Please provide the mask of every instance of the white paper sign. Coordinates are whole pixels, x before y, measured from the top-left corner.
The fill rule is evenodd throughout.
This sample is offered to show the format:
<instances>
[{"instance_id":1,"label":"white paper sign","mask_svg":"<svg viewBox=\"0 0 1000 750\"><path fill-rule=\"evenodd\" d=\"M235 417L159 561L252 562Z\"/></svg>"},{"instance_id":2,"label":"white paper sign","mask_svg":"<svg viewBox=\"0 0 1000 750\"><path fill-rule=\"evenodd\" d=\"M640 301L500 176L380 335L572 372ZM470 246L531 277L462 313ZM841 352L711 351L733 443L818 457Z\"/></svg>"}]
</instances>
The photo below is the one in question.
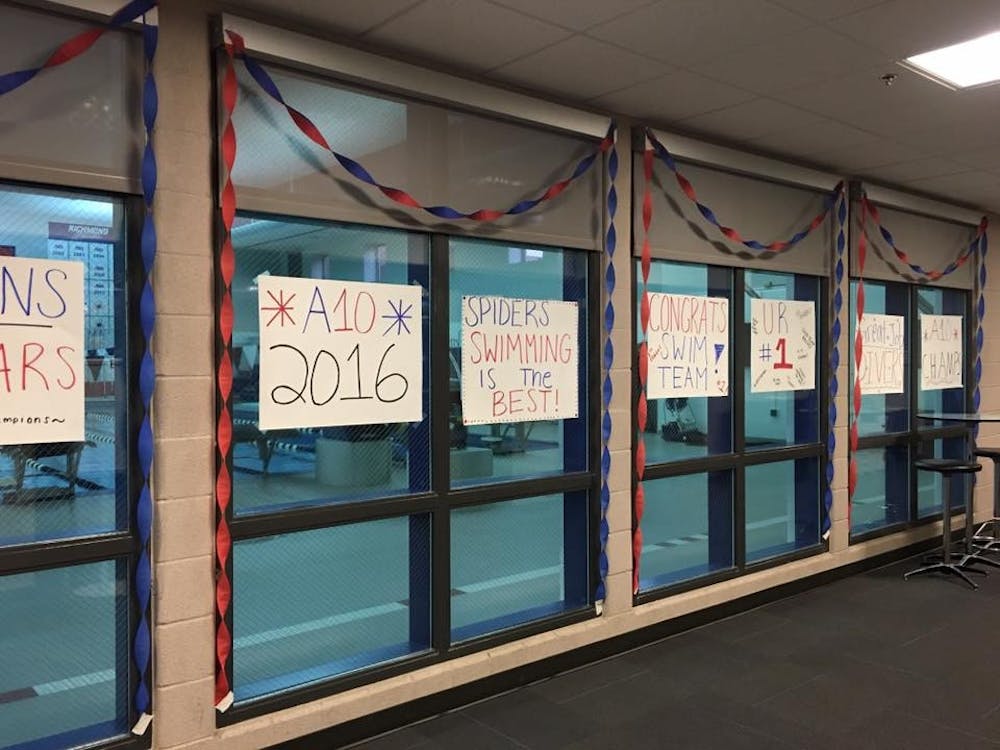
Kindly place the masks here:
<instances>
[{"instance_id":1,"label":"white paper sign","mask_svg":"<svg viewBox=\"0 0 1000 750\"><path fill-rule=\"evenodd\" d=\"M461 390L463 421L465 425L568 419L578 417L579 361L579 313L577 303L551 300L520 299L491 296L464 296L462 300L462 377Z\"/></svg>"},{"instance_id":2,"label":"white paper sign","mask_svg":"<svg viewBox=\"0 0 1000 750\"><path fill-rule=\"evenodd\" d=\"M78 442L84 440L84 270L83 263L10 257L0 259L0 445L58 442Z\"/></svg>"},{"instance_id":3,"label":"white paper sign","mask_svg":"<svg viewBox=\"0 0 1000 750\"><path fill-rule=\"evenodd\" d=\"M814 389L815 384L816 337L815 304L810 301L793 301L752 298L751 303L751 335L750 358L751 392L775 392Z\"/></svg>"},{"instance_id":4,"label":"white paper sign","mask_svg":"<svg viewBox=\"0 0 1000 750\"><path fill-rule=\"evenodd\" d=\"M259 425L261 430L409 422L422 421L423 362L422 335L422 286L366 283L263 275L257 278L260 328Z\"/></svg>"},{"instance_id":5,"label":"white paper sign","mask_svg":"<svg viewBox=\"0 0 1000 750\"><path fill-rule=\"evenodd\" d=\"M920 314L921 336L921 365L920 390L938 390L959 387L963 385L963 316Z\"/></svg>"},{"instance_id":6,"label":"white paper sign","mask_svg":"<svg viewBox=\"0 0 1000 750\"><path fill-rule=\"evenodd\" d=\"M647 338L649 365L647 383L647 399L701 396L726 396L729 390L729 299L699 296L651 293L649 297L650 315Z\"/></svg>"},{"instance_id":7,"label":"white paper sign","mask_svg":"<svg viewBox=\"0 0 1000 750\"><path fill-rule=\"evenodd\" d=\"M862 394L892 394L904 392L904 316L898 316L866 313L862 316L861 329L863 351L860 372L859 370Z\"/></svg>"}]
</instances>

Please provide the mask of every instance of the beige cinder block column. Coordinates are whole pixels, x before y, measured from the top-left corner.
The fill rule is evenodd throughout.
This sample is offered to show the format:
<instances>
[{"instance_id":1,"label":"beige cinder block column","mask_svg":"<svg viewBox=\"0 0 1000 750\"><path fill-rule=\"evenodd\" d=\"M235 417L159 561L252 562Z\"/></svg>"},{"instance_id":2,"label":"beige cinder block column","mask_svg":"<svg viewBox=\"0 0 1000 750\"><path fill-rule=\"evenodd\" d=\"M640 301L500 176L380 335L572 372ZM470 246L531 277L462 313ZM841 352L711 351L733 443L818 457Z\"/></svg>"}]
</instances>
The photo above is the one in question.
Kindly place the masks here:
<instances>
[{"instance_id":1,"label":"beige cinder block column","mask_svg":"<svg viewBox=\"0 0 1000 750\"><path fill-rule=\"evenodd\" d=\"M213 498L214 477L213 228L211 58L207 4L199 0L160 0L159 7L160 36L155 65L160 107L154 135L160 178L154 205L159 244L154 273L154 288L158 311L154 343L157 377L154 405L155 460L154 467L155 524L154 545L154 747L167 748L211 736L215 728L213 704L214 651Z\"/></svg>"},{"instance_id":2,"label":"beige cinder block column","mask_svg":"<svg viewBox=\"0 0 1000 750\"><path fill-rule=\"evenodd\" d=\"M985 314L983 326L984 342L982 353L982 372L980 384L980 412L1000 412L1000 247L992 246L986 256L987 281L984 289L985 303ZM975 499L976 518L982 520L993 516L993 460L982 459L983 470L977 475ZM981 425L977 442L984 447L1000 447L1000 423L985 423ZM977 321L978 287L973 302L973 320L970 325L975 326ZM1000 235L995 228L988 233L988 239L993 240ZM1000 217L990 216L991 227L997 227ZM975 349L969 353L974 362ZM976 268L977 284L979 269Z\"/></svg>"},{"instance_id":3,"label":"beige cinder block column","mask_svg":"<svg viewBox=\"0 0 1000 750\"><path fill-rule=\"evenodd\" d=\"M619 118L617 143L618 173L615 183L618 199L618 208L615 218L617 243L613 263L616 276L616 285L613 299L615 315L611 338L615 350L611 373L613 392L610 408L613 427L608 446L612 462L609 476L610 504L608 514L609 534L608 549L609 567L605 616L611 616L632 608L632 534L631 489L633 460L632 451L632 361L633 317L631 287L633 283L632 268L631 200L632 162L631 122ZM605 292L602 296L602 316L607 300Z\"/></svg>"}]
</instances>

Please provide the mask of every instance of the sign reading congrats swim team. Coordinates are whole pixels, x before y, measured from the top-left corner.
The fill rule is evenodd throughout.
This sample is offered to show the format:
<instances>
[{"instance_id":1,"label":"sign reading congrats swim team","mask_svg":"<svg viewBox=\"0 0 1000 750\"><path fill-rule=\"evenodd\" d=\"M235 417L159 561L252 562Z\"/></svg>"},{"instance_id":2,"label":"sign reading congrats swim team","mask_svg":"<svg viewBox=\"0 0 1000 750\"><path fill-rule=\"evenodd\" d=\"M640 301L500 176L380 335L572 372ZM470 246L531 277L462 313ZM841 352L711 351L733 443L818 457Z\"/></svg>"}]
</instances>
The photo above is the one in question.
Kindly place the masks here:
<instances>
[{"instance_id":1,"label":"sign reading congrats swim team","mask_svg":"<svg viewBox=\"0 0 1000 750\"><path fill-rule=\"evenodd\" d=\"M647 399L701 396L726 396L729 389L729 299L686 295L651 293L649 297L650 311L648 330L648 342L649 372L647 380Z\"/></svg>"},{"instance_id":2,"label":"sign reading congrats swim team","mask_svg":"<svg viewBox=\"0 0 1000 750\"><path fill-rule=\"evenodd\" d=\"M2 445L57 442L78 442L84 440L84 265L78 262L7 257L0 264L0 441Z\"/></svg>"},{"instance_id":3,"label":"sign reading congrats swim team","mask_svg":"<svg viewBox=\"0 0 1000 750\"><path fill-rule=\"evenodd\" d=\"M577 302L507 298L492 296L464 296L462 300L462 377L461 390L463 421L465 425L566 419L578 417L578 399L579 315Z\"/></svg>"},{"instance_id":4,"label":"sign reading congrats swim team","mask_svg":"<svg viewBox=\"0 0 1000 750\"><path fill-rule=\"evenodd\" d=\"M810 301L795 301L754 298L751 301L750 392L776 392L814 389L815 385L816 338L815 305Z\"/></svg>"},{"instance_id":5,"label":"sign reading congrats swim team","mask_svg":"<svg viewBox=\"0 0 1000 750\"><path fill-rule=\"evenodd\" d=\"M921 338L921 363L920 390L937 390L962 387L963 355L963 316L920 314Z\"/></svg>"},{"instance_id":6,"label":"sign reading congrats swim team","mask_svg":"<svg viewBox=\"0 0 1000 750\"><path fill-rule=\"evenodd\" d=\"M259 306L260 356L259 426L262 430L422 421L422 292L421 286L322 280L261 275L257 278Z\"/></svg>"}]
</instances>

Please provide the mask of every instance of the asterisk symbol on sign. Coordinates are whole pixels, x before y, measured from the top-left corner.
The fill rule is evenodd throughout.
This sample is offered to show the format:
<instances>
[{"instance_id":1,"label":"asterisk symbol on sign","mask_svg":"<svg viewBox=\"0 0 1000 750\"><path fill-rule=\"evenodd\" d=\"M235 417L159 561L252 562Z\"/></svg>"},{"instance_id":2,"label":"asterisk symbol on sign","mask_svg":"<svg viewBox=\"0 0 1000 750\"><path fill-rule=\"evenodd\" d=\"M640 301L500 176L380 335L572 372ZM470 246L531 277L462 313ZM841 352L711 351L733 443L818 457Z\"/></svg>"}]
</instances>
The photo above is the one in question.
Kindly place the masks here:
<instances>
[{"instance_id":1,"label":"asterisk symbol on sign","mask_svg":"<svg viewBox=\"0 0 1000 750\"><path fill-rule=\"evenodd\" d=\"M295 322L289 312L294 309L290 304L296 295L293 292L286 300L284 290L279 290L277 298L272 292L268 290L267 293L275 305L271 307L261 307L261 311L270 312L275 312L268 321L265 327L269 327L277 318L281 327L284 327L286 316L290 325L295 325Z\"/></svg>"},{"instance_id":2,"label":"asterisk symbol on sign","mask_svg":"<svg viewBox=\"0 0 1000 750\"><path fill-rule=\"evenodd\" d=\"M383 336L388 335L391 330L395 327L397 335L401 335L405 328L406 333L411 333L406 321L411 319L410 311L412 308L412 304L403 309L403 300L399 300L398 308L390 299L388 303L392 310L392 313L382 315L383 319L389 319L391 322L386 330L384 331Z\"/></svg>"}]
</instances>

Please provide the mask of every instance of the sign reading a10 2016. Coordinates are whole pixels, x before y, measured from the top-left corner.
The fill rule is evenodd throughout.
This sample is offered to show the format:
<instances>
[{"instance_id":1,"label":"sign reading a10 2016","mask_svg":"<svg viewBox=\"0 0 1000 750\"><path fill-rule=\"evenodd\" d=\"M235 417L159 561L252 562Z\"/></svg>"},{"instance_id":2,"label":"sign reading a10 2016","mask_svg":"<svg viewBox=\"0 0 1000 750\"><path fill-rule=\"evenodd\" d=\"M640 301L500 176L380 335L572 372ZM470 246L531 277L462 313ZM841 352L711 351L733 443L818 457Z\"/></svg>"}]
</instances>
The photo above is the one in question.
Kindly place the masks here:
<instances>
[{"instance_id":1,"label":"sign reading a10 2016","mask_svg":"<svg viewBox=\"0 0 1000 750\"><path fill-rule=\"evenodd\" d=\"M963 315L940 315L920 314L921 342L920 390L937 390L961 387L963 382Z\"/></svg>"},{"instance_id":2,"label":"sign reading a10 2016","mask_svg":"<svg viewBox=\"0 0 1000 750\"><path fill-rule=\"evenodd\" d=\"M462 367L461 392L463 421L465 425L568 419L578 417L579 369L579 316L577 302L523 299L479 295L462 297Z\"/></svg>"},{"instance_id":3,"label":"sign reading a10 2016","mask_svg":"<svg viewBox=\"0 0 1000 750\"><path fill-rule=\"evenodd\" d=\"M261 430L275 429L413 422L422 421L423 361L422 338L422 290L421 286L308 279L262 275L257 278L259 298L260 359L259 426Z\"/></svg>"},{"instance_id":4,"label":"sign reading a10 2016","mask_svg":"<svg viewBox=\"0 0 1000 750\"><path fill-rule=\"evenodd\" d=\"M810 301L796 301L753 298L751 302L750 392L776 392L814 389L815 385L816 337L815 304Z\"/></svg>"},{"instance_id":5,"label":"sign reading a10 2016","mask_svg":"<svg viewBox=\"0 0 1000 750\"><path fill-rule=\"evenodd\" d=\"M647 339L647 354L649 361L647 384L647 399L728 395L729 387L729 299L688 295L651 293L649 297L650 311Z\"/></svg>"},{"instance_id":6,"label":"sign reading a10 2016","mask_svg":"<svg viewBox=\"0 0 1000 750\"><path fill-rule=\"evenodd\" d=\"M84 342L83 263L7 257L0 264L0 445L59 442L84 441Z\"/></svg>"}]
</instances>

